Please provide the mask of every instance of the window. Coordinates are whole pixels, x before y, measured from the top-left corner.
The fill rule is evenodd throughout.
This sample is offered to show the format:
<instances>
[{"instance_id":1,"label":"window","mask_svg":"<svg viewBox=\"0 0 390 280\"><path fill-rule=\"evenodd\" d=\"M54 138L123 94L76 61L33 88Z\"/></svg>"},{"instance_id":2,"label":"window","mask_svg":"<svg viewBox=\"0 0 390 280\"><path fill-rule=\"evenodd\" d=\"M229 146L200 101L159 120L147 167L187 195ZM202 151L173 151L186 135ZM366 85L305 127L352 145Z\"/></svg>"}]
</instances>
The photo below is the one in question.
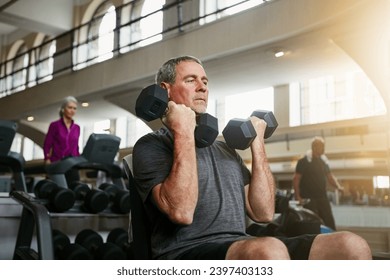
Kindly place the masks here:
<instances>
[{"instance_id":1,"label":"window","mask_svg":"<svg viewBox=\"0 0 390 280\"><path fill-rule=\"evenodd\" d=\"M211 0L205 1L207 0L200 0L200 16L206 16L205 18L201 19L200 24L208 23L216 20L225 16L229 16L240 12L254 7L268 1L262 0L249 0L245 1L241 0L215 0L211 1Z\"/></svg>"},{"instance_id":2,"label":"window","mask_svg":"<svg viewBox=\"0 0 390 280\"><path fill-rule=\"evenodd\" d=\"M121 140L120 144L120 148L126 148L127 146L127 117L121 117L114 120L116 121L115 128L116 136L117 136L122 139Z\"/></svg>"},{"instance_id":3,"label":"window","mask_svg":"<svg viewBox=\"0 0 390 280\"><path fill-rule=\"evenodd\" d=\"M110 127L111 123L109 119L105 119L107 120L104 120L97 122L94 123L94 127L93 132L95 133L108 134L110 131Z\"/></svg>"},{"instance_id":4,"label":"window","mask_svg":"<svg viewBox=\"0 0 390 280\"><path fill-rule=\"evenodd\" d=\"M1 64L0 73L0 98L1 98L7 95L7 80L5 68L5 64Z\"/></svg>"},{"instance_id":5,"label":"window","mask_svg":"<svg viewBox=\"0 0 390 280\"><path fill-rule=\"evenodd\" d=\"M51 80L54 68L54 61L53 56L56 50L56 41L52 40L47 36L44 41L39 48L35 48L31 53L31 65L29 69L29 79L28 86L31 87L36 85L37 83Z\"/></svg>"},{"instance_id":6,"label":"window","mask_svg":"<svg viewBox=\"0 0 390 280\"><path fill-rule=\"evenodd\" d=\"M267 110L274 111L274 91L272 87L263 89L245 93L233 95L231 95L225 98L225 126L229 120L233 118L237 118L246 119L251 115L253 111L258 110Z\"/></svg>"},{"instance_id":7,"label":"window","mask_svg":"<svg viewBox=\"0 0 390 280\"><path fill-rule=\"evenodd\" d=\"M26 86L27 76L27 68L29 64L29 55L27 52L27 47L23 44L18 50L15 57L13 61L12 74L13 72L12 79L12 91L17 91L24 90Z\"/></svg>"},{"instance_id":8,"label":"window","mask_svg":"<svg viewBox=\"0 0 390 280\"><path fill-rule=\"evenodd\" d=\"M374 176L373 179L373 184L375 189L389 189L390 187L390 183L389 179L390 177L388 176Z\"/></svg>"},{"instance_id":9,"label":"window","mask_svg":"<svg viewBox=\"0 0 390 280\"><path fill-rule=\"evenodd\" d=\"M161 40L162 39L163 23L163 12L159 10L162 9L165 4L166 0L147 0L143 1L135 1L130 4L122 8L122 23L123 27L120 30L120 44L122 53L127 52L135 48L148 45Z\"/></svg>"},{"instance_id":10,"label":"window","mask_svg":"<svg viewBox=\"0 0 390 280\"><path fill-rule=\"evenodd\" d=\"M116 26L116 15L115 8L110 2L104 2L96 11L94 17L90 22L88 36L89 40L88 47L88 60L94 63L103 61L113 57L112 51L114 47L114 30Z\"/></svg>"},{"instance_id":11,"label":"window","mask_svg":"<svg viewBox=\"0 0 390 280\"><path fill-rule=\"evenodd\" d=\"M161 40L162 36L161 32L163 31L163 12L158 10L162 8L165 3L165 0L155 0L151 1L145 1L142 10L141 16L150 15L140 20L141 41L140 45L145 46Z\"/></svg>"},{"instance_id":12,"label":"window","mask_svg":"<svg viewBox=\"0 0 390 280\"><path fill-rule=\"evenodd\" d=\"M39 60L37 68L37 77L39 82L42 82L51 80L54 68L54 63L53 56L56 51L56 42L55 40L51 40L47 38L45 43L41 45L39 53Z\"/></svg>"},{"instance_id":13,"label":"window","mask_svg":"<svg viewBox=\"0 0 390 280\"><path fill-rule=\"evenodd\" d=\"M75 37L77 41L77 45L73 50L74 70L78 70L113 57L114 41L115 36L114 31L116 27L116 12L115 8L110 1L105 1L97 7L90 5L91 11L86 12L86 18L82 21L86 23L80 27L75 33ZM96 4L92 0L92 4Z\"/></svg>"},{"instance_id":14,"label":"window","mask_svg":"<svg viewBox=\"0 0 390 280\"><path fill-rule=\"evenodd\" d=\"M290 126L320 123L332 121L358 118L386 114L386 108L383 100L379 93L363 72L347 73L342 76L333 76L321 77L301 83L294 83L290 85Z\"/></svg>"},{"instance_id":15,"label":"window","mask_svg":"<svg viewBox=\"0 0 390 280\"><path fill-rule=\"evenodd\" d=\"M36 159L42 159L43 157L43 149L34 142L29 138L22 135L18 133L16 133L10 150L14 152L22 154L23 158L27 161L33 160Z\"/></svg>"}]
</instances>

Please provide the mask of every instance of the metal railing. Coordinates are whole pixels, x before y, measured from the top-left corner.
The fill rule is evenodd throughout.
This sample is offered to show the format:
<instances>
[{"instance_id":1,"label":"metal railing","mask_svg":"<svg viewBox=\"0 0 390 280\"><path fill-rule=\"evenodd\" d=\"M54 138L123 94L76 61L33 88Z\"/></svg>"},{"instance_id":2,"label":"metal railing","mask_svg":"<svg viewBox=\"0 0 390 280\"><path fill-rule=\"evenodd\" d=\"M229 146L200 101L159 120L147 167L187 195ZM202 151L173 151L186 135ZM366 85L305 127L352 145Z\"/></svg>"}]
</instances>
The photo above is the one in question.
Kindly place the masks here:
<instances>
[{"instance_id":1,"label":"metal railing","mask_svg":"<svg viewBox=\"0 0 390 280\"><path fill-rule=\"evenodd\" d=\"M270 0L246 0L238 2L232 5L220 8L216 6L215 10L201 15L194 15L193 10L199 11L199 7L194 5L199 5L200 1L196 0L180 0L165 5L161 8L144 15L141 14L141 10L137 5L140 1L134 0L126 4L115 8L116 26L106 34L91 34L90 29L92 22L101 21L106 14L94 18L89 22L81 25L54 38L48 39L38 46L17 54L14 58L0 63L0 98L26 89L51 80L60 74L76 71L111 58L115 58L122 54L129 52L158 40L193 29L204 23L206 18L215 17L215 19L230 15L232 13L225 13L228 9L237 8L248 3L255 3L262 4ZM143 36L141 28L142 22L158 14L159 13L163 15L162 29L157 32ZM95 50L99 47L99 41L103 36L112 37L112 47L105 54ZM18 66L14 62L19 62Z\"/></svg>"}]
</instances>

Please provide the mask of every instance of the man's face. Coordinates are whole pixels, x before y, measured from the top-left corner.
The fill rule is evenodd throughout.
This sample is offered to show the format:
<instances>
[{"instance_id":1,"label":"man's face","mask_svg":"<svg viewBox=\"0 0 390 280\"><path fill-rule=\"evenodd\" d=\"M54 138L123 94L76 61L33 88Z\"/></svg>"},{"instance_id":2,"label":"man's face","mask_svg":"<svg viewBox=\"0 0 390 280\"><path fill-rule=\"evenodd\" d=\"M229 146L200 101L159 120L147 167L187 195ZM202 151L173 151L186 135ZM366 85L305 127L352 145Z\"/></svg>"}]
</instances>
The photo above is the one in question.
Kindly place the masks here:
<instances>
[{"instance_id":1,"label":"man's face","mask_svg":"<svg viewBox=\"0 0 390 280\"><path fill-rule=\"evenodd\" d=\"M191 61L184 61L179 63L176 67L176 79L174 84L163 83L168 92L169 99L173 101L178 104L183 104L189 107L197 113L205 113L207 108L208 98L208 79L205 72L204 68L199 64L195 62Z\"/></svg>"},{"instance_id":2,"label":"man's face","mask_svg":"<svg viewBox=\"0 0 390 280\"><path fill-rule=\"evenodd\" d=\"M324 153L325 147L324 143L323 143L320 141L315 141L312 145L312 152L314 157L319 157Z\"/></svg>"}]
</instances>

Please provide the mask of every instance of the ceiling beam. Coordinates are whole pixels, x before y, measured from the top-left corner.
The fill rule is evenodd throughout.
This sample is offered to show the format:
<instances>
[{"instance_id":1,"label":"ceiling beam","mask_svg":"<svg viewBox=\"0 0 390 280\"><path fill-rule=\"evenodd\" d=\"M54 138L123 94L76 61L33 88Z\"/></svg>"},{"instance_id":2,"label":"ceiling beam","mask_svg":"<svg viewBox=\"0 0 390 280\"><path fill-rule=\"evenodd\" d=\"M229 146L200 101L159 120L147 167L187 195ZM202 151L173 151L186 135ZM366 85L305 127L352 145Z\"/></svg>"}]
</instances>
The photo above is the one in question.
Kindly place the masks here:
<instances>
[{"instance_id":1,"label":"ceiling beam","mask_svg":"<svg viewBox=\"0 0 390 280\"><path fill-rule=\"evenodd\" d=\"M58 27L40 22L22 17L14 15L9 13L1 12L0 15L0 22L15 26L16 26L21 29L24 30L32 32L41 32L48 35L53 35L59 34L66 31L66 30Z\"/></svg>"}]
</instances>

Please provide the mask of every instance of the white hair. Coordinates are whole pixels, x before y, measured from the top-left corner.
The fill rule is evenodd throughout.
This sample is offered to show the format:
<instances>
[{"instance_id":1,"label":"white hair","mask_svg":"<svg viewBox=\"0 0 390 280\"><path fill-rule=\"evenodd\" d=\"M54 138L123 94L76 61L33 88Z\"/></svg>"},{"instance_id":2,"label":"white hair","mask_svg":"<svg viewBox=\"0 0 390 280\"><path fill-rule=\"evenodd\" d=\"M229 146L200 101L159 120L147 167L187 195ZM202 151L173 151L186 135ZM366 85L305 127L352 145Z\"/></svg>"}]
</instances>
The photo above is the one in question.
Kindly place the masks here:
<instances>
[{"instance_id":1,"label":"white hair","mask_svg":"<svg viewBox=\"0 0 390 280\"><path fill-rule=\"evenodd\" d=\"M62 104L61 105L60 109L59 114L61 118L63 117L63 113L65 108L68 104L72 102L73 103L79 104L78 103L78 102L76 98L72 96L69 96L64 99Z\"/></svg>"}]
</instances>

